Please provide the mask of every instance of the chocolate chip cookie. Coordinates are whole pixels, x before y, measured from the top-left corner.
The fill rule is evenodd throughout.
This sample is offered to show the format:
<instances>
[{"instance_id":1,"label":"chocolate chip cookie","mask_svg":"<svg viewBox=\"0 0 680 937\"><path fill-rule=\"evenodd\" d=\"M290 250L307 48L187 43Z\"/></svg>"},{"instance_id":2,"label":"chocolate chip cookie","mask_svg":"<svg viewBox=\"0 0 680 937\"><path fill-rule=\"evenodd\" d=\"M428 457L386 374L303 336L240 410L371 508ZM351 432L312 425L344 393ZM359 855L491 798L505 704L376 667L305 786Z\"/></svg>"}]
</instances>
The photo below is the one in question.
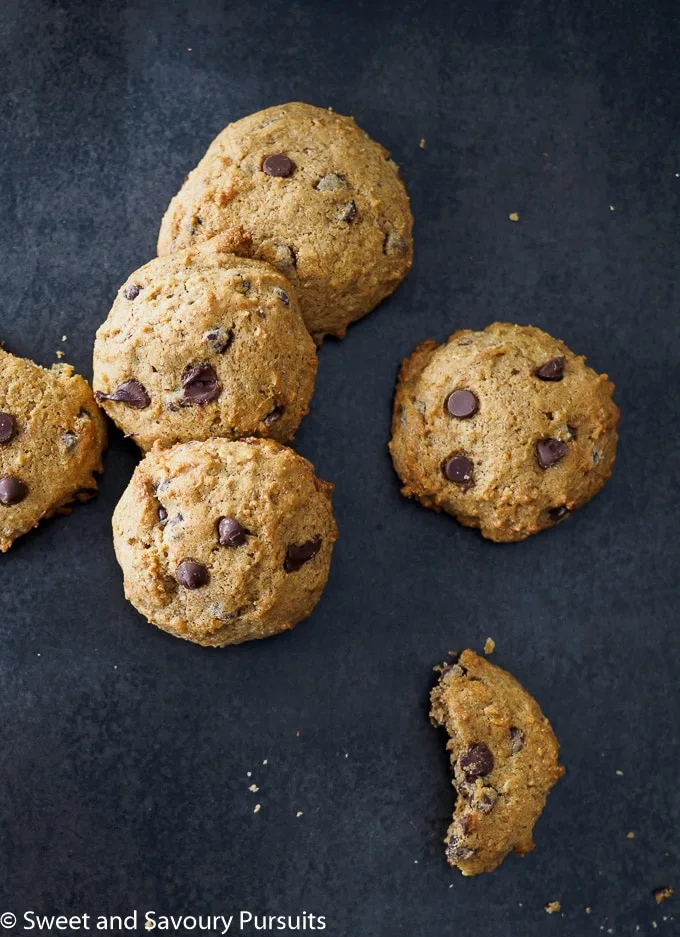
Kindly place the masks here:
<instances>
[{"instance_id":1,"label":"chocolate chip cookie","mask_svg":"<svg viewBox=\"0 0 680 937\"><path fill-rule=\"evenodd\" d=\"M222 252L223 239L216 238L206 245L157 258L132 274L120 290L106 321L98 330L94 353L94 387L97 399L117 425L147 451L156 440L166 445L216 436L235 438L258 435L284 442L292 438L307 410L313 391L317 365L316 347L302 321L295 288L271 265Z\"/></svg>"},{"instance_id":2,"label":"chocolate chip cookie","mask_svg":"<svg viewBox=\"0 0 680 937\"><path fill-rule=\"evenodd\" d=\"M510 674L469 650L464 650L456 662L445 666L438 684L431 693L431 719L434 725L444 727L450 736L447 746L450 755L454 786L458 794L454 815L445 840L447 861L467 876L493 871L512 850L522 856L533 849L532 830L545 805L548 793L565 771L558 763L558 743L550 725L537 703Z\"/></svg>"},{"instance_id":3,"label":"chocolate chip cookie","mask_svg":"<svg viewBox=\"0 0 680 937\"><path fill-rule=\"evenodd\" d=\"M139 464L115 511L113 521L115 551L124 574L126 597L150 622L176 636L207 646L222 646L265 637L289 629L312 612L325 587L337 532L330 501L332 486L316 478L311 463L274 441L253 438L237 442L214 438L206 441L181 444L165 450L157 445Z\"/></svg>"},{"instance_id":4,"label":"chocolate chip cookie","mask_svg":"<svg viewBox=\"0 0 680 937\"><path fill-rule=\"evenodd\" d=\"M16 539L56 512L68 513L67 505L75 501L86 501L95 494L97 486L94 474L102 472L102 454L106 444L106 425L89 386L68 364L58 364L48 370L26 359L15 357L0 347L0 551L6 552Z\"/></svg>"},{"instance_id":5,"label":"chocolate chip cookie","mask_svg":"<svg viewBox=\"0 0 680 937\"><path fill-rule=\"evenodd\" d=\"M220 133L169 205L160 229L157 253L162 254L209 238L225 231L241 240L243 232L250 238L252 255L276 265L298 288L304 321L318 342L327 334L343 337L349 324L366 314L395 289L410 269L412 258L412 218L406 191L390 154L357 126L353 119L303 103L289 103L261 111L229 125Z\"/></svg>"},{"instance_id":6,"label":"chocolate chip cookie","mask_svg":"<svg viewBox=\"0 0 680 937\"><path fill-rule=\"evenodd\" d=\"M497 541L518 541L565 520L573 510L587 503L610 478L616 452L619 411L612 399L613 385L605 374L599 375L562 343L537 328L495 322L481 331L456 331L444 345L424 341L402 363L395 397L390 452L405 496L417 498L424 506L450 513L464 525L479 528L484 537Z\"/></svg>"}]
</instances>

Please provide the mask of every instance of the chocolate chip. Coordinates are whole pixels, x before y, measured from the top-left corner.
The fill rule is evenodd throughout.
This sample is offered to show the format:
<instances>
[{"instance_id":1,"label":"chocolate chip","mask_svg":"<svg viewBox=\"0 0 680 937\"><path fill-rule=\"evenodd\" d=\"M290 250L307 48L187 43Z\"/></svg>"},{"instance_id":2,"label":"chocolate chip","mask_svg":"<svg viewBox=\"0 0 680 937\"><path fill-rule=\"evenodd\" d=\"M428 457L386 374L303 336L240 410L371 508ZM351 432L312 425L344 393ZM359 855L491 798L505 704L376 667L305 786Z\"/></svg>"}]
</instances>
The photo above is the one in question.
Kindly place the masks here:
<instances>
[{"instance_id":1,"label":"chocolate chip","mask_svg":"<svg viewBox=\"0 0 680 937\"><path fill-rule=\"evenodd\" d=\"M235 290L239 293L245 295L249 292L251 286L250 281L240 274L237 274L235 280L233 284Z\"/></svg>"},{"instance_id":2,"label":"chocolate chip","mask_svg":"<svg viewBox=\"0 0 680 937\"><path fill-rule=\"evenodd\" d=\"M311 540L301 544L291 544L288 549L284 564L284 571L291 572L297 571L304 564L316 556L320 549L322 544L322 538L318 535Z\"/></svg>"},{"instance_id":3,"label":"chocolate chip","mask_svg":"<svg viewBox=\"0 0 680 937\"><path fill-rule=\"evenodd\" d=\"M496 790L490 787L485 787L478 796L475 801L475 807L480 813L487 814L493 811L498 796Z\"/></svg>"},{"instance_id":4,"label":"chocolate chip","mask_svg":"<svg viewBox=\"0 0 680 937\"><path fill-rule=\"evenodd\" d=\"M568 445L560 440L552 438L541 439L537 444L536 449L538 462L541 468L547 468L554 465L568 453Z\"/></svg>"},{"instance_id":5,"label":"chocolate chip","mask_svg":"<svg viewBox=\"0 0 680 937\"><path fill-rule=\"evenodd\" d=\"M284 290L279 287L274 287L273 291L278 298L287 306L289 305L289 296Z\"/></svg>"},{"instance_id":6,"label":"chocolate chip","mask_svg":"<svg viewBox=\"0 0 680 937\"><path fill-rule=\"evenodd\" d=\"M274 256L271 261L276 268L285 273L295 269L296 265L296 256L294 251L290 246L284 245L277 245L274 250Z\"/></svg>"},{"instance_id":7,"label":"chocolate chip","mask_svg":"<svg viewBox=\"0 0 680 937\"><path fill-rule=\"evenodd\" d=\"M216 327L207 331L203 336L203 341L207 343L215 354L223 354L229 347L233 340L233 330L226 328Z\"/></svg>"},{"instance_id":8,"label":"chocolate chip","mask_svg":"<svg viewBox=\"0 0 680 937\"><path fill-rule=\"evenodd\" d=\"M556 523L561 520L569 514L569 509L564 505L552 508L548 510L549 519Z\"/></svg>"},{"instance_id":9,"label":"chocolate chip","mask_svg":"<svg viewBox=\"0 0 680 937\"><path fill-rule=\"evenodd\" d=\"M6 476L0 479L0 504L7 506L11 506L19 503L24 500L28 493L28 488L21 480L13 476Z\"/></svg>"},{"instance_id":10,"label":"chocolate chip","mask_svg":"<svg viewBox=\"0 0 680 937\"><path fill-rule=\"evenodd\" d=\"M546 381L559 381L563 379L566 360L564 356L552 358L536 369L535 374L539 379Z\"/></svg>"},{"instance_id":11,"label":"chocolate chip","mask_svg":"<svg viewBox=\"0 0 680 937\"><path fill-rule=\"evenodd\" d=\"M516 754L524 747L524 733L519 727L511 727L510 732L511 754Z\"/></svg>"},{"instance_id":12,"label":"chocolate chip","mask_svg":"<svg viewBox=\"0 0 680 937\"><path fill-rule=\"evenodd\" d=\"M459 765L466 777L470 780L486 776L493 770L494 764L494 758L492 753L486 744L482 742L476 742L469 746L467 750L460 755L459 760Z\"/></svg>"},{"instance_id":13,"label":"chocolate chip","mask_svg":"<svg viewBox=\"0 0 680 937\"><path fill-rule=\"evenodd\" d=\"M292 161L284 154L272 154L265 159L262 165L262 171L270 176L277 177L289 177L293 172L295 167Z\"/></svg>"},{"instance_id":14,"label":"chocolate chip","mask_svg":"<svg viewBox=\"0 0 680 937\"><path fill-rule=\"evenodd\" d=\"M281 417L283 415L284 409L283 407L278 405L273 408L271 412L265 416L263 420L264 424L268 426L272 425L278 421Z\"/></svg>"},{"instance_id":15,"label":"chocolate chip","mask_svg":"<svg viewBox=\"0 0 680 937\"><path fill-rule=\"evenodd\" d=\"M593 465L597 465L601 459L601 455L600 451L596 448L593 448L592 453Z\"/></svg>"},{"instance_id":16,"label":"chocolate chip","mask_svg":"<svg viewBox=\"0 0 680 937\"><path fill-rule=\"evenodd\" d=\"M68 431L61 434L61 439L66 449L69 453L73 452L77 444L78 438L76 434L72 431Z\"/></svg>"},{"instance_id":17,"label":"chocolate chip","mask_svg":"<svg viewBox=\"0 0 680 937\"><path fill-rule=\"evenodd\" d=\"M472 818L469 814L465 814L460 817L459 821L459 825L461 832L465 835L469 835L472 830L473 824Z\"/></svg>"},{"instance_id":18,"label":"chocolate chip","mask_svg":"<svg viewBox=\"0 0 680 937\"><path fill-rule=\"evenodd\" d=\"M396 254L404 254L408 252L409 242L393 232L387 232L383 242L383 252L385 255Z\"/></svg>"},{"instance_id":19,"label":"chocolate chip","mask_svg":"<svg viewBox=\"0 0 680 937\"><path fill-rule=\"evenodd\" d=\"M136 284L127 284L123 290L123 294L126 299L130 301L134 300L139 294L142 288Z\"/></svg>"},{"instance_id":20,"label":"chocolate chip","mask_svg":"<svg viewBox=\"0 0 680 937\"><path fill-rule=\"evenodd\" d=\"M452 837L447 847L446 852L447 858L453 861L458 861L468 859L474 855L475 850L470 847L463 844L458 840Z\"/></svg>"},{"instance_id":21,"label":"chocolate chip","mask_svg":"<svg viewBox=\"0 0 680 937\"><path fill-rule=\"evenodd\" d=\"M184 559L178 566L176 570L176 578L179 584L185 588L190 589L196 589L205 586L209 581L209 574L207 568L203 565L192 559Z\"/></svg>"},{"instance_id":22,"label":"chocolate chip","mask_svg":"<svg viewBox=\"0 0 680 937\"><path fill-rule=\"evenodd\" d=\"M202 363L188 366L183 373L181 380L184 396L184 405L203 405L216 399L221 394L221 386L218 381L214 368L209 363Z\"/></svg>"},{"instance_id":23,"label":"chocolate chip","mask_svg":"<svg viewBox=\"0 0 680 937\"><path fill-rule=\"evenodd\" d=\"M248 532L235 518L225 517L221 517L217 522L218 540L221 545L231 547L237 547L245 543Z\"/></svg>"},{"instance_id":24,"label":"chocolate chip","mask_svg":"<svg viewBox=\"0 0 680 937\"><path fill-rule=\"evenodd\" d=\"M332 191L346 186L344 177L336 173L327 173L316 183L315 188L320 191Z\"/></svg>"},{"instance_id":25,"label":"chocolate chip","mask_svg":"<svg viewBox=\"0 0 680 937\"><path fill-rule=\"evenodd\" d=\"M472 391L465 389L460 389L451 393L446 400L446 409L451 415L460 419L468 418L474 415L478 409L478 400L476 396Z\"/></svg>"},{"instance_id":26,"label":"chocolate chip","mask_svg":"<svg viewBox=\"0 0 680 937\"><path fill-rule=\"evenodd\" d=\"M113 394L106 394L102 392L96 392L95 396L98 401L108 400L112 402L122 402L135 409L143 409L149 406L151 401L148 392L142 383L134 379L130 379L120 384L116 389Z\"/></svg>"},{"instance_id":27,"label":"chocolate chip","mask_svg":"<svg viewBox=\"0 0 680 937\"><path fill-rule=\"evenodd\" d=\"M4 444L10 441L16 434L16 422L14 417L10 414L0 410L0 444Z\"/></svg>"},{"instance_id":28,"label":"chocolate chip","mask_svg":"<svg viewBox=\"0 0 680 937\"><path fill-rule=\"evenodd\" d=\"M355 201L351 201L340 208L335 217L335 221L350 223L354 221L358 212Z\"/></svg>"},{"instance_id":29,"label":"chocolate chip","mask_svg":"<svg viewBox=\"0 0 680 937\"><path fill-rule=\"evenodd\" d=\"M157 513L160 526L163 527L166 525L168 518L168 512L163 506L159 506Z\"/></svg>"},{"instance_id":30,"label":"chocolate chip","mask_svg":"<svg viewBox=\"0 0 680 937\"><path fill-rule=\"evenodd\" d=\"M470 487L474 484L473 479L474 466L472 461L466 457L461 455L456 455L449 458L443 465L443 472L448 480L466 487Z\"/></svg>"}]
</instances>

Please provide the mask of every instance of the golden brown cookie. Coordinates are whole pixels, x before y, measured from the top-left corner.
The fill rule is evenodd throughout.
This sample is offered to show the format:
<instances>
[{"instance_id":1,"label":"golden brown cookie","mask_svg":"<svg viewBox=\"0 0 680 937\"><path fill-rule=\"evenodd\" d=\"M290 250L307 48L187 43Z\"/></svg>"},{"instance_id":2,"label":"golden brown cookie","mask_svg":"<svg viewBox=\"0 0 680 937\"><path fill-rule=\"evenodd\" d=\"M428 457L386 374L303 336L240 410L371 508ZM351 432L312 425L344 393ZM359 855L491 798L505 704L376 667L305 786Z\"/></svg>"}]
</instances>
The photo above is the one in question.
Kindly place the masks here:
<instances>
[{"instance_id":1,"label":"golden brown cookie","mask_svg":"<svg viewBox=\"0 0 680 937\"><path fill-rule=\"evenodd\" d=\"M318 342L327 334L343 337L349 324L366 314L395 289L410 269L412 258L412 218L407 194L388 151L370 139L351 118L300 102L272 107L230 124L219 134L171 202L159 229L158 254L164 254L225 232L256 257L276 265L298 288L305 324Z\"/></svg>"},{"instance_id":2,"label":"golden brown cookie","mask_svg":"<svg viewBox=\"0 0 680 937\"><path fill-rule=\"evenodd\" d=\"M215 238L210 244L157 258L132 274L120 290L107 320L98 330L94 354L94 388L98 400L117 425L146 451L157 441L166 445L214 436L233 438L259 435L285 442L292 438L307 410L313 391L317 365L316 348L302 321L295 290L277 270L262 262L240 258L220 250L221 238Z\"/></svg>"},{"instance_id":3,"label":"golden brown cookie","mask_svg":"<svg viewBox=\"0 0 680 937\"><path fill-rule=\"evenodd\" d=\"M332 486L316 478L311 463L272 440L254 439L235 441L214 438L206 441L180 444L166 450L156 446L138 466L115 511L113 521L115 551L124 574L126 597L150 622L176 636L204 645L221 646L269 636L290 628L309 615L324 591L337 532L330 501Z\"/></svg>"},{"instance_id":4,"label":"golden brown cookie","mask_svg":"<svg viewBox=\"0 0 680 937\"><path fill-rule=\"evenodd\" d=\"M395 469L403 483L402 494L416 498L427 507L448 512L466 526L479 527L483 536L496 541L517 541L556 524L592 498L610 477L616 453L619 411L612 399L613 383L590 368L563 343L536 328L495 322L482 331L456 331L444 345L424 341L402 363L395 398L390 449Z\"/></svg>"},{"instance_id":5,"label":"golden brown cookie","mask_svg":"<svg viewBox=\"0 0 680 937\"><path fill-rule=\"evenodd\" d=\"M97 486L94 474L102 472L102 455L107 439L105 421L95 402L90 386L66 364L57 364L48 370L26 359L16 357L0 348L0 551L6 552L16 539L56 512L68 513L67 505L74 501L86 501L95 494Z\"/></svg>"},{"instance_id":6,"label":"golden brown cookie","mask_svg":"<svg viewBox=\"0 0 680 937\"><path fill-rule=\"evenodd\" d=\"M537 703L510 674L469 650L465 650L455 663L446 665L438 684L431 693L431 718L434 725L444 727L450 736L448 744L453 775L452 783L458 794L454 815L445 840L447 861L467 876L493 871L512 850L522 856L534 848L532 830L545 805L548 793L565 771L558 763L558 743L550 725Z\"/></svg>"}]
</instances>

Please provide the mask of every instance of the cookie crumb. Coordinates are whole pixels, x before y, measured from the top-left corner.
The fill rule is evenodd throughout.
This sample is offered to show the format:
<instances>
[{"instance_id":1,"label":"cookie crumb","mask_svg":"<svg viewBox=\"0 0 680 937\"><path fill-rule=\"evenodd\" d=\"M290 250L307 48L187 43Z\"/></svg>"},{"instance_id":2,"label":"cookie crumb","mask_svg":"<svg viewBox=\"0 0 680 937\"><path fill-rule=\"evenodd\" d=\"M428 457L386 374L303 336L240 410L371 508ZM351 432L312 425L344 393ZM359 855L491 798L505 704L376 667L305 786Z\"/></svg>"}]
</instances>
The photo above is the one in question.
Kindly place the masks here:
<instances>
[{"instance_id":1,"label":"cookie crumb","mask_svg":"<svg viewBox=\"0 0 680 937\"><path fill-rule=\"evenodd\" d=\"M297 811L296 816L298 818L302 816L303 816L303 811Z\"/></svg>"},{"instance_id":2,"label":"cookie crumb","mask_svg":"<svg viewBox=\"0 0 680 937\"><path fill-rule=\"evenodd\" d=\"M625 773L621 770L617 769L616 771L616 775L619 776L623 776L624 774Z\"/></svg>"},{"instance_id":3,"label":"cookie crumb","mask_svg":"<svg viewBox=\"0 0 680 937\"><path fill-rule=\"evenodd\" d=\"M249 789L249 791L254 793L259 791L259 787L255 784L251 784L248 789Z\"/></svg>"},{"instance_id":4,"label":"cookie crumb","mask_svg":"<svg viewBox=\"0 0 680 937\"><path fill-rule=\"evenodd\" d=\"M513 222L518 222L520 217L518 212L513 212L508 215L509 220Z\"/></svg>"},{"instance_id":5,"label":"cookie crumb","mask_svg":"<svg viewBox=\"0 0 680 937\"><path fill-rule=\"evenodd\" d=\"M260 812L261 808L261 804L257 803L259 804L256 804L252 812L256 814Z\"/></svg>"},{"instance_id":6,"label":"cookie crumb","mask_svg":"<svg viewBox=\"0 0 680 937\"><path fill-rule=\"evenodd\" d=\"M484 652L486 656L490 655L495 649L495 641L491 637L487 637L484 646Z\"/></svg>"},{"instance_id":7,"label":"cookie crumb","mask_svg":"<svg viewBox=\"0 0 680 937\"><path fill-rule=\"evenodd\" d=\"M561 906L560 902L556 900L557 901L552 901L545 905L544 910L549 914L553 914L557 913L561 910Z\"/></svg>"},{"instance_id":8,"label":"cookie crumb","mask_svg":"<svg viewBox=\"0 0 680 937\"><path fill-rule=\"evenodd\" d=\"M626 834L626 835L628 839L634 839L636 834L633 832L631 831Z\"/></svg>"},{"instance_id":9,"label":"cookie crumb","mask_svg":"<svg viewBox=\"0 0 680 937\"><path fill-rule=\"evenodd\" d=\"M61 359L64 357L65 353L61 350L57 350L56 353L56 357L60 359Z\"/></svg>"},{"instance_id":10,"label":"cookie crumb","mask_svg":"<svg viewBox=\"0 0 680 937\"><path fill-rule=\"evenodd\" d=\"M586 906L585 911L586 914L590 914L591 912L591 908Z\"/></svg>"},{"instance_id":11,"label":"cookie crumb","mask_svg":"<svg viewBox=\"0 0 680 937\"><path fill-rule=\"evenodd\" d=\"M247 771L249 772L246 772L246 776L249 777L253 776L251 771Z\"/></svg>"},{"instance_id":12,"label":"cookie crumb","mask_svg":"<svg viewBox=\"0 0 680 937\"><path fill-rule=\"evenodd\" d=\"M657 904L660 904L664 901L670 898L674 893L673 887L669 886L663 886L655 889L651 892Z\"/></svg>"},{"instance_id":13,"label":"cookie crumb","mask_svg":"<svg viewBox=\"0 0 680 937\"><path fill-rule=\"evenodd\" d=\"M420 143L419 141L419 146L421 149L425 149L425 147L426 143L425 138L421 138Z\"/></svg>"},{"instance_id":14,"label":"cookie crumb","mask_svg":"<svg viewBox=\"0 0 680 937\"><path fill-rule=\"evenodd\" d=\"M267 765L268 764L268 760L266 758L262 763L263 765Z\"/></svg>"},{"instance_id":15,"label":"cookie crumb","mask_svg":"<svg viewBox=\"0 0 680 937\"><path fill-rule=\"evenodd\" d=\"M616 211L615 210L615 206L611 205L609 205L609 210L612 212Z\"/></svg>"},{"instance_id":16,"label":"cookie crumb","mask_svg":"<svg viewBox=\"0 0 680 937\"><path fill-rule=\"evenodd\" d=\"M64 342L68 341L67 340L67 336L66 335L62 335L61 341Z\"/></svg>"}]
</instances>

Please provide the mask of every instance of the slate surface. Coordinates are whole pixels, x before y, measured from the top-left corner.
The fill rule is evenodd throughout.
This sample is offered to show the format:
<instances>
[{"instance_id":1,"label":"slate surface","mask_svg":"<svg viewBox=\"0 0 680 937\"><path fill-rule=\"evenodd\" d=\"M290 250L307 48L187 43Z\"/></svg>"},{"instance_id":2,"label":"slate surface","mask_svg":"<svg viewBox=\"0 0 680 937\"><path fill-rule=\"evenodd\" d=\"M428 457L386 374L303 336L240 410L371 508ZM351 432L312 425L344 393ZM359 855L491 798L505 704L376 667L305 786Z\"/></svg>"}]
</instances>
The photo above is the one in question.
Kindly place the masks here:
<instances>
[{"instance_id":1,"label":"slate surface","mask_svg":"<svg viewBox=\"0 0 680 937\"><path fill-rule=\"evenodd\" d=\"M335 507L341 531L328 588L313 617L286 636L218 653L193 647L149 627L124 600L109 530L111 512L136 462L135 450L114 433L99 500L32 532L1 559L0 912L212 914L324 914L332 937L564 935L680 933L678 895L657 909L649 890L680 881L678 870L678 528L678 379L679 29L675 4L625 2L563 3L555 0L328 3L300 0L92 3L7 0L0 18L0 335L10 350L49 365L57 350L89 377L93 336L126 274L152 256L161 214L185 175L226 122L273 103L301 99L351 114L402 163L417 223L415 269L396 295L339 341L322 348L316 396L295 444L336 487ZM558 529L518 545L498 546L400 497L386 449L397 362L423 337L445 338L456 326L482 327L495 319L537 324L562 338L615 380L623 415L620 454L613 480L591 505ZM452 804L443 737L427 723L427 696L434 666L451 648L480 647L489 634L498 642L493 660L511 670L536 696L556 728L567 770L535 832L539 848L524 860L511 858L493 875L465 881L444 864L441 844ZM547 917L542 906L559 898L563 914Z\"/></svg>"}]
</instances>

